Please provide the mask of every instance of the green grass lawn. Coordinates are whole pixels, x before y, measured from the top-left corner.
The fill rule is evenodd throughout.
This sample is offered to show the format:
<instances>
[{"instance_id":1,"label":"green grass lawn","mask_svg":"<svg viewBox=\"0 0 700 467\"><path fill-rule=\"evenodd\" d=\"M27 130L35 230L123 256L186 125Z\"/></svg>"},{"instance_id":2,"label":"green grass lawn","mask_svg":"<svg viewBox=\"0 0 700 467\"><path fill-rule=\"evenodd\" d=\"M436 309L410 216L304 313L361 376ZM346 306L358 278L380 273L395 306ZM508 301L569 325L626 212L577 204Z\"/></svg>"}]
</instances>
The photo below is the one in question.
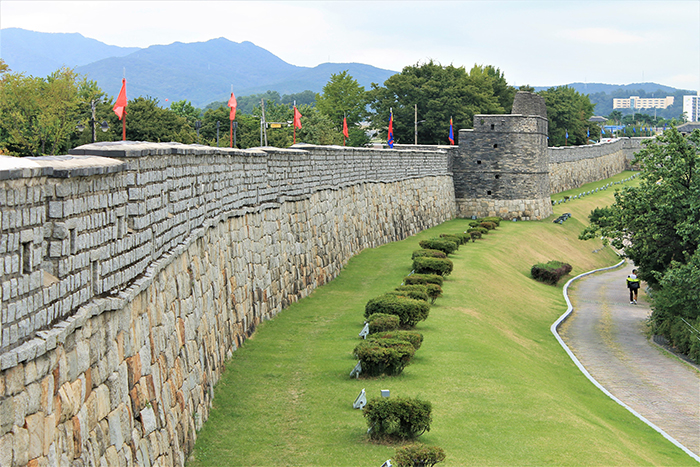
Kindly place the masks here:
<instances>
[{"instance_id":1,"label":"green grass lawn","mask_svg":"<svg viewBox=\"0 0 700 467\"><path fill-rule=\"evenodd\" d=\"M368 442L362 411L351 408L355 398L364 387L369 398L379 397L381 389L390 389L392 396L420 397L433 403L432 430L419 438L421 442L442 447L448 455L444 465L688 465L696 462L603 394L581 374L549 331L550 326L566 309L561 285L554 287L535 282L528 275L533 263L555 259L573 264L572 276L591 269L614 264L619 259L608 247L601 250L601 242L576 240L592 208L612 202L613 188L590 196L555 207L555 215L570 211L574 216L561 225L550 222L502 222L500 227L475 243L464 245L451 257L456 267L443 286L444 294L431 308L429 318L415 328L424 335L424 344L401 376L354 380L348 376L356 361L351 354L363 325L364 304L370 299L394 288L410 270L412 251L419 248L418 240L466 230L468 220L456 219L407 239L363 252L352 259L337 278L259 327L254 336L235 352L215 390L214 405L187 466L378 466L393 456L396 447ZM610 180L629 177L629 171Z\"/></svg>"}]
</instances>

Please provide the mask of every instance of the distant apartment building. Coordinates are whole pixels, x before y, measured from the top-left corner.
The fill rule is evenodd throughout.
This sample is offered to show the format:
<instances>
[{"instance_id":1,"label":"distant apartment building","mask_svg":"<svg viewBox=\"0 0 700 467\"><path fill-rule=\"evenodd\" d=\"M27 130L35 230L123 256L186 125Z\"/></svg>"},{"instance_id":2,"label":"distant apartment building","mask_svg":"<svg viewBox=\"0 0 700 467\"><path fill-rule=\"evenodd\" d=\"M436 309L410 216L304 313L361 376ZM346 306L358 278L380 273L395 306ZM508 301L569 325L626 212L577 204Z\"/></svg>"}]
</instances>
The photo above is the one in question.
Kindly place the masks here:
<instances>
[{"instance_id":1,"label":"distant apartment building","mask_svg":"<svg viewBox=\"0 0 700 467\"><path fill-rule=\"evenodd\" d=\"M640 109L657 108L664 109L674 104L674 96L668 96L664 98L641 98L638 96L631 96L628 98L613 98L613 109Z\"/></svg>"},{"instance_id":2,"label":"distant apartment building","mask_svg":"<svg viewBox=\"0 0 700 467\"><path fill-rule=\"evenodd\" d=\"M700 91L697 95L683 96L683 111L686 116L688 122L700 122Z\"/></svg>"}]
</instances>

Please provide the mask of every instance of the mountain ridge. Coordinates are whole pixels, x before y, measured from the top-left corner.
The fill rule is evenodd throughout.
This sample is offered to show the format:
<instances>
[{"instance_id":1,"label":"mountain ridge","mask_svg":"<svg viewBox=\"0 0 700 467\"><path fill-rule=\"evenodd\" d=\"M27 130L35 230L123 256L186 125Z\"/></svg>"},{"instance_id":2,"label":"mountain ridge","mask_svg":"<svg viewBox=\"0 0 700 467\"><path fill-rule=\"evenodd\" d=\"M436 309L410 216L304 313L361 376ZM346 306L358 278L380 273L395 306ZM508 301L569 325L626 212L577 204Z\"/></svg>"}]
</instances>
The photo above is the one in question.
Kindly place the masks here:
<instances>
[{"instance_id":1,"label":"mountain ridge","mask_svg":"<svg viewBox=\"0 0 700 467\"><path fill-rule=\"evenodd\" d=\"M370 89L372 83L380 84L397 72L359 63L323 63L313 67L302 67L290 64L263 48L249 41L237 43L222 37L191 43L175 42L165 45L154 45L144 48L131 48L108 45L77 33L44 33L16 28L0 29L0 55L13 71L39 76L47 76L62 66L71 68L93 80L109 95L116 96L120 89L122 76L127 78L127 92L129 97L148 96L156 98L163 104L166 99L170 101L187 100L197 107L202 107L212 102L228 100L232 86L237 96L263 93L269 90L285 95L306 91L320 92L332 74L346 71L366 89ZM673 93L682 91L671 87L654 83L636 83L624 85L575 82L566 85L583 94L626 94L640 90L650 93L659 91ZM534 86L536 91L548 89L553 86Z\"/></svg>"}]
</instances>

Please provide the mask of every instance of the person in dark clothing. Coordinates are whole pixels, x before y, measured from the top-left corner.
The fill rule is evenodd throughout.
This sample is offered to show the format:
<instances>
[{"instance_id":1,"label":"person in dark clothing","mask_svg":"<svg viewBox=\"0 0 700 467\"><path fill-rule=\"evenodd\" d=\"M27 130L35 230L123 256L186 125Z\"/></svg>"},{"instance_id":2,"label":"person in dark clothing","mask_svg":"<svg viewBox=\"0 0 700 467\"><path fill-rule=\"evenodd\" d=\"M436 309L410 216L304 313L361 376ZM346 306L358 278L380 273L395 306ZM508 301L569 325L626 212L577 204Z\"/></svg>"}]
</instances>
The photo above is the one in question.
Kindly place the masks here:
<instances>
[{"instance_id":1,"label":"person in dark clothing","mask_svg":"<svg viewBox=\"0 0 700 467\"><path fill-rule=\"evenodd\" d=\"M637 276L637 269L633 269L632 274L629 275L626 280L627 284L630 294L630 304L637 304L638 292L640 285L640 280Z\"/></svg>"}]
</instances>

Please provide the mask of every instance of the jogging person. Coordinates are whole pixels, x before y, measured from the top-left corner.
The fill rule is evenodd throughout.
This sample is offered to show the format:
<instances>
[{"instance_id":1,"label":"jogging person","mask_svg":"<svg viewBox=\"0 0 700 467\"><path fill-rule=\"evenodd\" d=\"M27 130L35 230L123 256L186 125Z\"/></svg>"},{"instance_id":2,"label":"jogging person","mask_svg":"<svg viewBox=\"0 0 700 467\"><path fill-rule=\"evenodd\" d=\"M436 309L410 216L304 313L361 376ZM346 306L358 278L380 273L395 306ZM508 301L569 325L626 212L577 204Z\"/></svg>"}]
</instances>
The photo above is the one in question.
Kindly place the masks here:
<instances>
[{"instance_id":1,"label":"jogging person","mask_svg":"<svg viewBox=\"0 0 700 467\"><path fill-rule=\"evenodd\" d=\"M630 294L630 304L637 304L638 292L640 285L640 280L637 276L637 269L633 269L632 274L629 275L626 280L627 284Z\"/></svg>"}]
</instances>

